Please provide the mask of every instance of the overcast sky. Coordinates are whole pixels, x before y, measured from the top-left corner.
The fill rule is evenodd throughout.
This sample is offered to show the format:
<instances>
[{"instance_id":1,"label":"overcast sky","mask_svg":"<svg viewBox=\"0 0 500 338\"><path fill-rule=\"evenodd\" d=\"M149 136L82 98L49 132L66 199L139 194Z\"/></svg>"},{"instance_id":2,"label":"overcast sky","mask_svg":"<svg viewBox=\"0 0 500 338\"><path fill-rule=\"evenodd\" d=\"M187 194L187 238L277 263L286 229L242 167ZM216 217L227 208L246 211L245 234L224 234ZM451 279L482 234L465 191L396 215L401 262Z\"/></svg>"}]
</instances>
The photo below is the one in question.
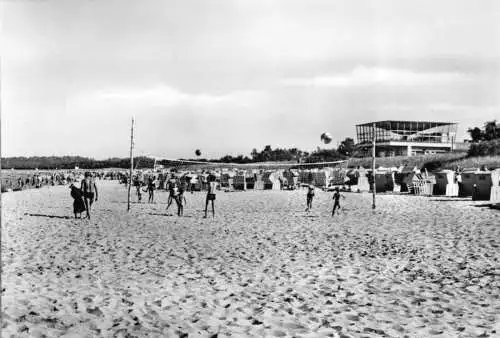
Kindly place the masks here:
<instances>
[{"instance_id":1,"label":"overcast sky","mask_svg":"<svg viewBox=\"0 0 500 338\"><path fill-rule=\"evenodd\" d=\"M266 144L310 150L320 146L320 133L331 132L335 144L346 137L355 137L355 124L388 119L452 121L459 122L459 139L466 137L466 129L500 117L500 0L431 0L427 1L285 0L281 1L231 0L63 1L1 1L1 52L2 156L79 155L101 158L128 155L131 116L136 116L136 147L138 153L170 158L193 156L198 147L206 157L218 157L227 153L248 155L253 148L262 149Z\"/></svg>"}]
</instances>

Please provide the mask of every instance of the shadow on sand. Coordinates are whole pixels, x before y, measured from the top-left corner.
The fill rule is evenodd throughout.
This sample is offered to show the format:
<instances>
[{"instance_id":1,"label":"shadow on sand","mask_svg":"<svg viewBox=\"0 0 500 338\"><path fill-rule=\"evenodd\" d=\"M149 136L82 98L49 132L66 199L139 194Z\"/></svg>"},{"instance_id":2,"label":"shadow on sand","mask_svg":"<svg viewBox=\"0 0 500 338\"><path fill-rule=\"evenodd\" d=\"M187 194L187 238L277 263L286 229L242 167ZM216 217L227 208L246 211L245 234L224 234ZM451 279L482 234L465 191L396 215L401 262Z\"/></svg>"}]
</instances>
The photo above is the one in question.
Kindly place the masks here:
<instances>
[{"instance_id":1,"label":"shadow on sand","mask_svg":"<svg viewBox=\"0 0 500 338\"><path fill-rule=\"evenodd\" d=\"M430 201L437 202L464 202L472 200L469 198L457 197L455 198L449 198L433 199L429 199Z\"/></svg>"},{"instance_id":2,"label":"shadow on sand","mask_svg":"<svg viewBox=\"0 0 500 338\"><path fill-rule=\"evenodd\" d=\"M71 219L74 217L66 216L50 215L40 214L26 213L25 215L36 217L56 218L59 219Z\"/></svg>"},{"instance_id":3,"label":"shadow on sand","mask_svg":"<svg viewBox=\"0 0 500 338\"><path fill-rule=\"evenodd\" d=\"M490 203L486 203L488 204L471 205L478 208L490 208L494 209L496 208L494 204Z\"/></svg>"},{"instance_id":4,"label":"shadow on sand","mask_svg":"<svg viewBox=\"0 0 500 338\"><path fill-rule=\"evenodd\" d=\"M158 216L171 217L175 216L179 217L175 214L167 213L148 213L148 215ZM180 217L187 218L192 218L195 216L189 215L180 216Z\"/></svg>"}]
</instances>

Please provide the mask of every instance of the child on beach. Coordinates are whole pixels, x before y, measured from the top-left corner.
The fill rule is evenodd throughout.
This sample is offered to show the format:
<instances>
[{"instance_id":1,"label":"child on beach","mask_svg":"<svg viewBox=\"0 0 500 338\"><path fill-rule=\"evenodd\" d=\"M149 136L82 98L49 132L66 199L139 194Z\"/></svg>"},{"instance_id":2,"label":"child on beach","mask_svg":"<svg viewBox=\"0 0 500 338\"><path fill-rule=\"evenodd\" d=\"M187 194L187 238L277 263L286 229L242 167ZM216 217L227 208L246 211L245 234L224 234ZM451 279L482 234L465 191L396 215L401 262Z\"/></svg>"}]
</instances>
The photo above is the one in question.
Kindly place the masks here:
<instances>
[{"instance_id":1,"label":"child on beach","mask_svg":"<svg viewBox=\"0 0 500 338\"><path fill-rule=\"evenodd\" d=\"M340 194L340 191L338 187L336 187L333 196L334 203L332 211L332 216L336 215L335 214L335 210L338 208L340 211L340 197L343 197L345 200L345 196Z\"/></svg>"},{"instance_id":2,"label":"child on beach","mask_svg":"<svg viewBox=\"0 0 500 338\"><path fill-rule=\"evenodd\" d=\"M313 185L309 185L308 188L308 190L306 198L307 207L305 211L308 212L312 207L312 202L315 194L315 190Z\"/></svg>"},{"instance_id":3,"label":"child on beach","mask_svg":"<svg viewBox=\"0 0 500 338\"><path fill-rule=\"evenodd\" d=\"M74 200L73 205L73 207L75 218L82 218L81 215L86 209L85 204L83 197L83 192L72 184L70 186L71 192L71 196ZM79 214L79 217L77 217L77 214Z\"/></svg>"},{"instance_id":4,"label":"child on beach","mask_svg":"<svg viewBox=\"0 0 500 338\"><path fill-rule=\"evenodd\" d=\"M215 181L215 177L213 176L209 176L208 179L209 183L207 195L206 199L205 214L204 218L207 218L207 213L209 201L211 200L213 217L215 217L215 211L214 202L216 198L216 189L217 185Z\"/></svg>"}]
</instances>

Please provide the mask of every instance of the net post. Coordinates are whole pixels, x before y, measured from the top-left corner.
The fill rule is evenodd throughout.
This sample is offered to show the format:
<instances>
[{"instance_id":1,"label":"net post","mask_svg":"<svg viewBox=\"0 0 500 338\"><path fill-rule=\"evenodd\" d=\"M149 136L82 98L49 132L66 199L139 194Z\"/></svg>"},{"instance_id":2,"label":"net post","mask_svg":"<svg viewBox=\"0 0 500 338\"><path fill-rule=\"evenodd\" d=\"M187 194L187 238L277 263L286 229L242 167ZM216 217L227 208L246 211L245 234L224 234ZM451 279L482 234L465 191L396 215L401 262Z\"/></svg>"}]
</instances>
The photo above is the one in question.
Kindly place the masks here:
<instances>
[{"instance_id":1,"label":"net post","mask_svg":"<svg viewBox=\"0 0 500 338\"><path fill-rule=\"evenodd\" d=\"M127 207L127 211L130 211L130 197L132 180L133 168L133 148L134 128L134 118L132 118L131 129L131 133L130 152L130 164L129 179L128 186Z\"/></svg>"},{"instance_id":2,"label":"net post","mask_svg":"<svg viewBox=\"0 0 500 338\"><path fill-rule=\"evenodd\" d=\"M372 209L376 209L376 181L375 183L376 177L375 173L376 159L375 161L376 153L376 148L375 150L376 144L376 136L375 131L376 133L375 123L373 123L372 126L372 138L373 136L372 145L372 173L373 177L372 188L373 200L372 205Z\"/></svg>"}]
</instances>

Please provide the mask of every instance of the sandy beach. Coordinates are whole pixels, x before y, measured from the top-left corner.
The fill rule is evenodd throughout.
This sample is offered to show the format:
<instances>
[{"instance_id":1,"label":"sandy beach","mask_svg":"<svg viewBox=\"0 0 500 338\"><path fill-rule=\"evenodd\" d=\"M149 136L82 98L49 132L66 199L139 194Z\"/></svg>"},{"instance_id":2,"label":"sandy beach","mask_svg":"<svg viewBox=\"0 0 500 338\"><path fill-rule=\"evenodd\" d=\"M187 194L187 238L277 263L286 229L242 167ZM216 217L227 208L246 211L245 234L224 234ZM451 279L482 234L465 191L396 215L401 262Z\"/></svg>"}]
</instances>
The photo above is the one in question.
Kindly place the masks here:
<instances>
[{"instance_id":1,"label":"sandy beach","mask_svg":"<svg viewBox=\"0 0 500 338\"><path fill-rule=\"evenodd\" d=\"M305 191L257 191L217 193L216 218L203 219L205 193L186 194L187 204L184 217L174 217L175 207L165 214L166 192L157 193L155 204L133 203L131 212L126 213L126 188L116 183L100 181L100 200L95 205L92 220L73 220L70 190L62 186L2 194L2 337L370 337L500 337L500 211L482 207L483 203L462 199L392 195L378 195L376 212L371 210L371 194L345 194L344 209L335 219L331 217L331 193L317 192L311 213L305 213Z\"/></svg>"}]
</instances>

